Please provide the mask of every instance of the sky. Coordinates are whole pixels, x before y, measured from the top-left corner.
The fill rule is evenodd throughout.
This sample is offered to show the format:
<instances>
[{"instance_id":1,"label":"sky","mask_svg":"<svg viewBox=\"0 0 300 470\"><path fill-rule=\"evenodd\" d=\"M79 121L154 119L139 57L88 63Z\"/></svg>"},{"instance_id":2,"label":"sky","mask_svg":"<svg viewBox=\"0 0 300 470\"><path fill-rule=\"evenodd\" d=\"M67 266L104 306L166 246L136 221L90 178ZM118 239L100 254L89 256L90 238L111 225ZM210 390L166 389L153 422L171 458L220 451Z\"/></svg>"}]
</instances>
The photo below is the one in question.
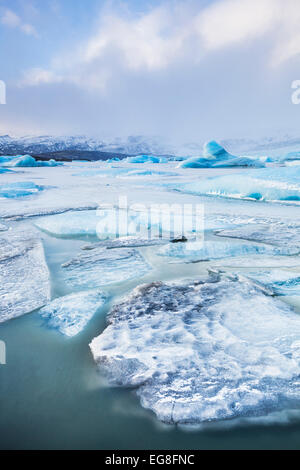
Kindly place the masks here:
<instances>
[{"instance_id":1,"label":"sky","mask_svg":"<svg viewBox=\"0 0 300 470\"><path fill-rule=\"evenodd\" d=\"M60 0L0 0L0 79L7 84L6 105L0 105L0 134L21 135L31 134L76 135L87 135L101 138L134 135L161 136L170 140L184 142L231 138L249 138L298 132L300 121L300 106L292 103L292 82L300 79L300 0Z\"/></svg>"}]
</instances>

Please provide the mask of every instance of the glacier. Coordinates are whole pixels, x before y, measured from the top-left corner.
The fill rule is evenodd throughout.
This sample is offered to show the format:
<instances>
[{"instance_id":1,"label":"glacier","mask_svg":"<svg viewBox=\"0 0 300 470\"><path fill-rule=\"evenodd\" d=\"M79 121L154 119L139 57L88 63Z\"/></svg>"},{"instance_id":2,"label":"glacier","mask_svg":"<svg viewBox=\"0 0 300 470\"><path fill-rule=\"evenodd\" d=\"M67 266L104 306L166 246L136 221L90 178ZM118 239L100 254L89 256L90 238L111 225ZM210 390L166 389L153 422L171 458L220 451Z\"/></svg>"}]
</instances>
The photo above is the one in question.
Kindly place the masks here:
<instances>
[{"instance_id":1,"label":"glacier","mask_svg":"<svg viewBox=\"0 0 300 470\"><path fill-rule=\"evenodd\" d=\"M134 387L143 407L152 410L161 421L168 423L191 424L244 417L262 416L289 407L299 406L300 342L300 317L287 305L269 295L257 285L246 279L237 276L221 277L215 274L206 280L169 284L158 282L138 287L120 303L114 306L108 318L108 325L105 331L91 342L90 347L96 363L112 385L124 387Z\"/></svg>"},{"instance_id":2,"label":"glacier","mask_svg":"<svg viewBox=\"0 0 300 470\"><path fill-rule=\"evenodd\" d=\"M103 307L107 300L108 299L107 294L97 291L98 292L89 291L69 295L56 299L41 309L39 313L46 322L46 325L51 328L56 329L65 336L69 337L73 337L77 335L83 330L99 308Z\"/></svg>"},{"instance_id":3,"label":"glacier","mask_svg":"<svg viewBox=\"0 0 300 470\"><path fill-rule=\"evenodd\" d=\"M137 278L141 278L151 270L150 265L144 259L137 249L132 248L108 249L99 247L85 253L80 254L76 257L68 262L62 265L63 276L67 284L74 288L83 289L92 289L112 284L118 283Z\"/></svg>"},{"instance_id":4,"label":"glacier","mask_svg":"<svg viewBox=\"0 0 300 470\"><path fill-rule=\"evenodd\" d=\"M1 234L0 239L0 323L20 316L31 312L47 304L50 299L50 277L47 265L45 259L43 246L41 241L34 233L10 230Z\"/></svg>"}]
</instances>

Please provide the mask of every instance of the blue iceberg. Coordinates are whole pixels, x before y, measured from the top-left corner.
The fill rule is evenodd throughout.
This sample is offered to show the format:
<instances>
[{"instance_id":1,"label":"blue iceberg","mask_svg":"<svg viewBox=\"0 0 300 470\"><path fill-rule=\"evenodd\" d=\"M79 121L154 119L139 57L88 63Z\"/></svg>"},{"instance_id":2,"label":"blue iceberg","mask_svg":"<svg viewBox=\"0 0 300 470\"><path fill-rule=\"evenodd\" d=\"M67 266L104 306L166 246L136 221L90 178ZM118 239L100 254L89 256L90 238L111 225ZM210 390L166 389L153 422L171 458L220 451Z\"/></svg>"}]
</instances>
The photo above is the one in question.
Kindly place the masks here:
<instances>
[{"instance_id":1,"label":"blue iceberg","mask_svg":"<svg viewBox=\"0 0 300 470\"><path fill-rule=\"evenodd\" d=\"M30 155L20 155L16 156L8 156L0 157L0 165L6 167L51 167L60 166L64 164L60 162L56 162L56 161L52 159L48 161L38 161Z\"/></svg>"},{"instance_id":2,"label":"blue iceberg","mask_svg":"<svg viewBox=\"0 0 300 470\"><path fill-rule=\"evenodd\" d=\"M129 157L125 160L129 163L165 163L167 160L163 158L157 157L150 155L138 155L140 156Z\"/></svg>"},{"instance_id":3,"label":"blue iceberg","mask_svg":"<svg viewBox=\"0 0 300 470\"><path fill-rule=\"evenodd\" d=\"M192 157L187 159L180 163L179 168L220 168L240 166L241 167L249 167L262 168L266 166L260 159L256 158L249 157L243 156L236 156L232 155L225 150L221 145L214 141L205 144L203 150L203 156L197 157Z\"/></svg>"}]
</instances>

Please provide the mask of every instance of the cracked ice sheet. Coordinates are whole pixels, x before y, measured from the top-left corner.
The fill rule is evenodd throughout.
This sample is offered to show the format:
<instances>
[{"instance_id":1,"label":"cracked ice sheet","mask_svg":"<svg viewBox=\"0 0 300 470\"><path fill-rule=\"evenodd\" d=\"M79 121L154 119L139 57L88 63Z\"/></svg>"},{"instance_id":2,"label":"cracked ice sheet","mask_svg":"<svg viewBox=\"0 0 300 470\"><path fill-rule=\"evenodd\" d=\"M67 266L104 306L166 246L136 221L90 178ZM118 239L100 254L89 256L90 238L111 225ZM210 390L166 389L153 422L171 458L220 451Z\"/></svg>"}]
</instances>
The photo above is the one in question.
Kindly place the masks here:
<instances>
[{"instance_id":1,"label":"cracked ice sheet","mask_svg":"<svg viewBox=\"0 0 300 470\"><path fill-rule=\"evenodd\" d=\"M45 259L43 246L41 241L36 235L32 233L11 230L0 235L0 323L30 312L45 305L50 300L50 281L48 268Z\"/></svg>"},{"instance_id":2,"label":"cracked ice sheet","mask_svg":"<svg viewBox=\"0 0 300 470\"><path fill-rule=\"evenodd\" d=\"M204 261L236 257L247 257L253 259L253 256L263 255L268 256L294 255L299 254L300 248L285 247L287 248L270 246L259 244L236 243L213 241L199 242L195 241L182 244L170 244L161 248L158 253L161 256L172 258L174 260L191 261L189 262Z\"/></svg>"},{"instance_id":3,"label":"cracked ice sheet","mask_svg":"<svg viewBox=\"0 0 300 470\"><path fill-rule=\"evenodd\" d=\"M139 287L121 303L115 306L110 314L108 327L101 335L93 340L90 346L94 359L113 385L136 388L143 407L153 410L161 421L169 423L190 424L243 417L264 416L278 410L299 406L300 375L300 318L290 307L278 300L266 295L259 287L247 279L235 277L219 279L215 277L200 283L171 284L155 283Z\"/></svg>"},{"instance_id":4,"label":"cracked ice sheet","mask_svg":"<svg viewBox=\"0 0 300 470\"><path fill-rule=\"evenodd\" d=\"M156 238L150 239L135 237L122 237L117 239L101 241L96 243L84 245L81 249L87 251L93 250L100 247L109 249L126 248L134 248L143 247L164 245L168 243L167 240Z\"/></svg>"},{"instance_id":5,"label":"cracked ice sheet","mask_svg":"<svg viewBox=\"0 0 300 470\"><path fill-rule=\"evenodd\" d=\"M137 249L133 249L121 248L117 250L108 249L100 247L86 253L80 254L78 256L62 266L65 281L74 288L96 288L137 278L141 278L151 270L151 268Z\"/></svg>"},{"instance_id":6,"label":"cracked ice sheet","mask_svg":"<svg viewBox=\"0 0 300 470\"><path fill-rule=\"evenodd\" d=\"M51 328L56 329L61 333L69 337L77 336L85 327L100 307L104 305L107 300L107 295L99 291L97 292L89 291L87 292L75 294L56 299L40 310L40 314L46 321L47 326Z\"/></svg>"},{"instance_id":7,"label":"cracked ice sheet","mask_svg":"<svg viewBox=\"0 0 300 470\"><path fill-rule=\"evenodd\" d=\"M276 295L287 296L300 296L300 272L296 272L277 269L272 270L267 270L255 271L243 272L244 275L252 280L260 283L264 286L272 290Z\"/></svg>"},{"instance_id":8,"label":"cracked ice sheet","mask_svg":"<svg viewBox=\"0 0 300 470\"><path fill-rule=\"evenodd\" d=\"M295 248L300 246L300 226L296 224L274 224L270 225L262 225L254 226L249 225L241 227L238 227L232 230L222 230L215 233L218 237L234 238L264 243L265 243L277 246Z\"/></svg>"}]
</instances>

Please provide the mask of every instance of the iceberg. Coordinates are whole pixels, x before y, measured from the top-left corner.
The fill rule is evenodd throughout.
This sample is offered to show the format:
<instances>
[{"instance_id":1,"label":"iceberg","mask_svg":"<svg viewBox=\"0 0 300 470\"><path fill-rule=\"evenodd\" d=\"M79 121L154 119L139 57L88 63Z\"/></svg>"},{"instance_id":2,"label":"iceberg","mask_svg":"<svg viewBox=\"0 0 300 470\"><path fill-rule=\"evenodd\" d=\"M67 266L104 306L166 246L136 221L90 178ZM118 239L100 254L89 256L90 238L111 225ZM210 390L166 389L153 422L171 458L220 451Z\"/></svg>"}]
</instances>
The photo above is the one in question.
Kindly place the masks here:
<instances>
[{"instance_id":1,"label":"iceberg","mask_svg":"<svg viewBox=\"0 0 300 470\"><path fill-rule=\"evenodd\" d=\"M246 171L238 174L209 178L204 180L172 186L179 191L191 194L202 195L210 195L228 198L246 199L256 201L284 202L299 203L300 199L300 167L283 167L279 168L270 168L258 170L254 169L250 172Z\"/></svg>"},{"instance_id":2,"label":"iceberg","mask_svg":"<svg viewBox=\"0 0 300 470\"><path fill-rule=\"evenodd\" d=\"M252 157L239 156L239 157L229 154L221 145L214 141L212 141L205 144L203 150L203 156L199 157L192 157L187 159L183 161L179 164L178 168L220 168L240 166L241 167L250 167L261 168L265 166L265 165L260 159Z\"/></svg>"},{"instance_id":3,"label":"iceberg","mask_svg":"<svg viewBox=\"0 0 300 470\"><path fill-rule=\"evenodd\" d=\"M67 284L71 285L73 288L84 289L92 289L137 278L141 278L151 270L151 268L137 249L133 249L121 248L117 250L108 249L100 247L79 255L70 261L62 265L63 274Z\"/></svg>"},{"instance_id":4,"label":"iceberg","mask_svg":"<svg viewBox=\"0 0 300 470\"><path fill-rule=\"evenodd\" d=\"M45 189L41 186L39 186L32 182L17 182L13 183L0 184L0 198L12 199L22 197L30 196L35 194Z\"/></svg>"},{"instance_id":5,"label":"iceberg","mask_svg":"<svg viewBox=\"0 0 300 470\"><path fill-rule=\"evenodd\" d=\"M149 155L138 155L140 156L129 157L125 160L129 163L164 163L166 159L162 159L162 158Z\"/></svg>"},{"instance_id":6,"label":"iceberg","mask_svg":"<svg viewBox=\"0 0 300 470\"><path fill-rule=\"evenodd\" d=\"M265 416L276 411L299 406L300 342L300 317L287 305L269 295L257 285L244 278L233 276L221 278L216 274L209 279L186 283L168 284L158 282L136 288L134 292L113 308L109 316L107 329L89 345L97 365L106 375L111 385L135 388L143 407L152 410L161 421L174 424L193 424L237 418Z\"/></svg>"},{"instance_id":7,"label":"iceberg","mask_svg":"<svg viewBox=\"0 0 300 470\"><path fill-rule=\"evenodd\" d=\"M33 234L11 230L0 234L0 323L20 316L31 312L47 304L50 299L50 277L47 265L45 259L43 246L41 240Z\"/></svg>"},{"instance_id":8,"label":"iceberg","mask_svg":"<svg viewBox=\"0 0 300 470\"><path fill-rule=\"evenodd\" d=\"M215 259L222 259L230 257L252 257L256 255L274 256L291 255L296 255L300 253L300 248L267 246L262 244L257 244L235 243L207 241L203 242L195 241L184 243L185 244L170 244L160 248L158 255L173 258L183 259L185 261L207 261Z\"/></svg>"},{"instance_id":9,"label":"iceberg","mask_svg":"<svg viewBox=\"0 0 300 470\"><path fill-rule=\"evenodd\" d=\"M48 327L56 329L65 336L72 337L76 336L83 330L99 308L103 307L103 306L107 300L107 293L89 291L70 295L56 299L41 309L39 313L46 321Z\"/></svg>"},{"instance_id":10,"label":"iceberg","mask_svg":"<svg viewBox=\"0 0 300 470\"><path fill-rule=\"evenodd\" d=\"M64 164L60 162L56 162L56 161L52 159L48 161L38 161L30 155L20 155L22 156L6 157L0 157L0 164L6 167L49 167L60 166Z\"/></svg>"}]
</instances>

